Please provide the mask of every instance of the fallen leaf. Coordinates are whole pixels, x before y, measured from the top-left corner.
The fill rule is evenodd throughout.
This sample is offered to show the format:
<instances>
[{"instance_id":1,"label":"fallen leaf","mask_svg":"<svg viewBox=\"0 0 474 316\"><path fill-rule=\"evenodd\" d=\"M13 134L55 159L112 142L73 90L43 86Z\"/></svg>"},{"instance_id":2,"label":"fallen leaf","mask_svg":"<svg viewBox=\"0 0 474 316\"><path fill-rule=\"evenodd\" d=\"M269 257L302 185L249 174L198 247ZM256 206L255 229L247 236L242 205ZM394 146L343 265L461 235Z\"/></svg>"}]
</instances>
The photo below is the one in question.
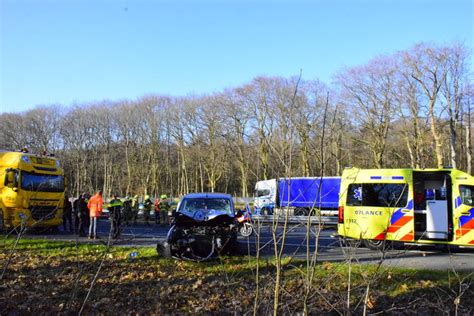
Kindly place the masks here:
<instances>
[{"instance_id":1,"label":"fallen leaf","mask_svg":"<svg viewBox=\"0 0 474 316\"><path fill-rule=\"evenodd\" d=\"M195 290L199 288L200 286L201 288L202 282L203 284L202 280L203 279L199 279L193 284L192 288Z\"/></svg>"}]
</instances>

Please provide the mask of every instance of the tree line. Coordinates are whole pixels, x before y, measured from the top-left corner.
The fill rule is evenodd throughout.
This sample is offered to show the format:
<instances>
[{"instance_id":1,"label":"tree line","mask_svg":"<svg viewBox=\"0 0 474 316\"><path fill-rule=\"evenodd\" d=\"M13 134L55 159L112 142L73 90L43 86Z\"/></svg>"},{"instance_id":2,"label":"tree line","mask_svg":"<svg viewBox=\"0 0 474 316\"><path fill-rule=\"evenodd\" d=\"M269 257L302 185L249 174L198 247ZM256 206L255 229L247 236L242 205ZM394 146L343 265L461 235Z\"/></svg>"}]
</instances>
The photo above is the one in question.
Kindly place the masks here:
<instances>
[{"instance_id":1,"label":"tree line","mask_svg":"<svg viewBox=\"0 0 474 316\"><path fill-rule=\"evenodd\" d=\"M73 195L101 189L107 194L114 193L122 195L144 194L177 196L194 191L223 191L239 196L251 196L255 181L282 176L340 176L344 167L381 168L411 167L416 168L434 168L449 165L472 173L472 106L474 87L469 65L470 51L460 43L445 45L420 43L409 49L374 58L365 64L340 70L330 85L317 80L305 80L301 77L257 77L245 85L208 95L177 97L158 95L146 95L136 100L105 101L71 105L43 105L22 113L4 113L0 115L0 147L9 151L27 147L33 152L49 151L60 158L66 173L69 193Z\"/></svg>"}]
</instances>

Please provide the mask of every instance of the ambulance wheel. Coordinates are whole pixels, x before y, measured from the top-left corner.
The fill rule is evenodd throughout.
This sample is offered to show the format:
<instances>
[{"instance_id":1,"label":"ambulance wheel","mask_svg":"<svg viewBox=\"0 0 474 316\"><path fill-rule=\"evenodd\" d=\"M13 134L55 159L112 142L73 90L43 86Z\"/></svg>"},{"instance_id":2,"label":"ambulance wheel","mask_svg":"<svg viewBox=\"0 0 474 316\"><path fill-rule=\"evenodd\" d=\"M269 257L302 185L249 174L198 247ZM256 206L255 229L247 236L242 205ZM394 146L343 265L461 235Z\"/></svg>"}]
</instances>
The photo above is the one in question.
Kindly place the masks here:
<instances>
[{"instance_id":1,"label":"ambulance wheel","mask_svg":"<svg viewBox=\"0 0 474 316\"><path fill-rule=\"evenodd\" d=\"M386 240L378 240L368 239L364 239L363 242L366 247L372 250L388 250L391 246L391 242Z\"/></svg>"},{"instance_id":2,"label":"ambulance wheel","mask_svg":"<svg viewBox=\"0 0 474 316\"><path fill-rule=\"evenodd\" d=\"M294 215L297 216L307 216L308 214L308 210L304 208L296 208L294 211Z\"/></svg>"}]
</instances>

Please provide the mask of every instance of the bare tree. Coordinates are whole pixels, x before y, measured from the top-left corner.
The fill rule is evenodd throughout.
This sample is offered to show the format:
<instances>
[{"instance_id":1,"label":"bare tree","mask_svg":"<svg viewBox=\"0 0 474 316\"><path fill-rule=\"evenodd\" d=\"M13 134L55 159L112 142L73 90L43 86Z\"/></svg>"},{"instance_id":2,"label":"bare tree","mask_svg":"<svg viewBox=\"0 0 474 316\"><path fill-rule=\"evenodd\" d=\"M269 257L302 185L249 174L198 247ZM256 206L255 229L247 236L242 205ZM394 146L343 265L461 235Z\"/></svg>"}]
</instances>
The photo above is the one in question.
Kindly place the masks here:
<instances>
[{"instance_id":1,"label":"bare tree","mask_svg":"<svg viewBox=\"0 0 474 316\"><path fill-rule=\"evenodd\" d=\"M428 114L430 119L431 131L435 144L435 151L437 162L439 168L443 167L444 162L442 150L443 146L439 122L439 115L443 110L439 100L439 93L441 88L444 84L447 76L448 70L447 64L449 53L448 49L444 47L437 47L433 45L424 44L420 44L415 46L412 50L408 51L404 54L404 60L411 77L418 82L421 92L426 100L428 105Z\"/></svg>"},{"instance_id":2,"label":"bare tree","mask_svg":"<svg viewBox=\"0 0 474 316\"><path fill-rule=\"evenodd\" d=\"M460 117L463 99L464 100L467 88L467 82L466 78L467 72L466 64L468 55L467 51L463 46L459 44L449 48L447 59L447 74L441 90L444 96L449 117L449 131L450 135L449 139L450 147L450 163L452 167L457 168L457 154L458 132L458 127L461 117Z\"/></svg>"},{"instance_id":3,"label":"bare tree","mask_svg":"<svg viewBox=\"0 0 474 316\"><path fill-rule=\"evenodd\" d=\"M472 175L472 143L471 138L472 132L471 134L472 119L471 115L472 109L471 107L472 101L471 101L474 97L474 90L472 84L469 88L469 96L466 103L467 112L465 116L466 117L465 130L465 149L466 157L467 172Z\"/></svg>"},{"instance_id":4,"label":"bare tree","mask_svg":"<svg viewBox=\"0 0 474 316\"><path fill-rule=\"evenodd\" d=\"M29 145L38 152L46 151L53 152L59 148L59 134L58 134L61 117L61 108L56 105L49 106L41 106L29 111L25 113L24 127L28 133L28 137L30 138Z\"/></svg>"},{"instance_id":5,"label":"bare tree","mask_svg":"<svg viewBox=\"0 0 474 316\"><path fill-rule=\"evenodd\" d=\"M252 83L237 90L244 100L244 102L248 103L247 107L252 109L253 116L253 120L251 120L251 124L256 135L258 151L257 156L262 167L261 178L268 179L270 171L270 144L272 136L273 122L269 114L270 111L269 98L270 89L268 81L266 78L259 77L259 78L254 79Z\"/></svg>"},{"instance_id":6,"label":"bare tree","mask_svg":"<svg viewBox=\"0 0 474 316\"><path fill-rule=\"evenodd\" d=\"M388 133L391 124L394 117L395 108L394 106L395 66L393 60L389 57L380 57L370 62L366 65L349 69L338 75L338 82L342 89L342 97L352 116L356 120L359 134L354 137L354 141L368 147L372 154L374 167L379 168L384 167L384 158Z\"/></svg>"},{"instance_id":7,"label":"bare tree","mask_svg":"<svg viewBox=\"0 0 474 316\"><path fill-rule=\"evenodd\" d=\"M241 190L241 194L244 198L248 196L248 187L249 183L248 174L250 157L248 147L248 136L249 122L251 118L251 109L249 108L249 104L242 100L242 97L233 91L227 91L226 93L217 97L219 102L218 106L223 107L225 115L223 118L223 123L227 128L223 131L225 138L235 155L240 173Z\"/></svg>"},{"instance_id":8,"label":"bare tree","mask_svg":"<svg viewBox=\"0 0 474 316\"><path fill-rule=\"evenodd\" d=\"M26 126L26 120L25 115L19 114L8 113L0 114L0 124L2 132L0 133L1 147L6 149L13 150L17 150L22 148L31 146L30 141L30 136Z\"/></svg>"},{"instance_id":9,"label":"bare tree","mask_svg":"<svg viewBox=\"0 0 474 316\"><path fill-rule=\"evenodd\" d=\"M205 148L206 153L204 156L204 168L206 172L208 183L208 187L211 192L215 191L218 182L222 177L224 173L225 163L225 157L226 153L223 138L222 139L224 123L223 122L223 115L218 109L219 104L213 103L214 100L204 99L205 104L201 108L199 115L200 122L203 128Z\"/></svg>"},{"instance_id":10,"label":"bare tree","mask_svg":"<svg viewBox=\"0 0 474 316\"><path fill-rule=\"evenodd\" d=\"M316 156L316 152L320 152L315 146L311 146L312 140L315 140L318 134L321 134L320 117L321 109L324 103L324 93L326 89L322 83L317 81L312 82L308 81L302 83L298 94L295 100L295 113L293 117L295 129L297 130L299 150L300 168L299 175L307 177L311 175L311 159Z\"/></svg>"},{"instance_id":11,"label":"bare tree","mask_svg":"<svg viewBox=\"0 0 474 316\"><path fill-rule=\"evenodd\" d=\"M417 83L403 67L403 62L399 66L401 70L399 72L400 76L396 90L396 102L398 106L398 113L400 124L400 133L405 140L405 144L409 154L411 168L423 168L428 163L423 159L425 154L423 154L426 131L425 127L429 125L425 118L422 117L422 107L418 91Z\"/></svg>"}]
</instances>

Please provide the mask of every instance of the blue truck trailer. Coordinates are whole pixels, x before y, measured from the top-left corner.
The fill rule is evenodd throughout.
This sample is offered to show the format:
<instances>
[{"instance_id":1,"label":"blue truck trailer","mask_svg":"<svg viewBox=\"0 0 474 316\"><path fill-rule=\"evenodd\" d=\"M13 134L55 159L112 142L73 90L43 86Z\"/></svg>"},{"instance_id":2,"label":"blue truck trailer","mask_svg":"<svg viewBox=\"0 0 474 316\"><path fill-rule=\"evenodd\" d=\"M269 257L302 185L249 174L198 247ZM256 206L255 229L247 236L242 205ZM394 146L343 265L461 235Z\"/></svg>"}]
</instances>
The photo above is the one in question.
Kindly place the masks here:
<instances>
[{"instance_id":1,"label":"blue truck trailer","mask_svg":"<svg viewBox=\"0 0 474 316\"><path fill-rule=\"evenodd\" d=\"M319 213L323 215L337 215L337 211L339 202L339 193L341 177L293 177L291 178L283 178L260 181L256 183L255 190L254 209L257 214L269 215L277 211L288 211L292 215L298 216L315 215Z\"/></svg>"}]
</instances>

